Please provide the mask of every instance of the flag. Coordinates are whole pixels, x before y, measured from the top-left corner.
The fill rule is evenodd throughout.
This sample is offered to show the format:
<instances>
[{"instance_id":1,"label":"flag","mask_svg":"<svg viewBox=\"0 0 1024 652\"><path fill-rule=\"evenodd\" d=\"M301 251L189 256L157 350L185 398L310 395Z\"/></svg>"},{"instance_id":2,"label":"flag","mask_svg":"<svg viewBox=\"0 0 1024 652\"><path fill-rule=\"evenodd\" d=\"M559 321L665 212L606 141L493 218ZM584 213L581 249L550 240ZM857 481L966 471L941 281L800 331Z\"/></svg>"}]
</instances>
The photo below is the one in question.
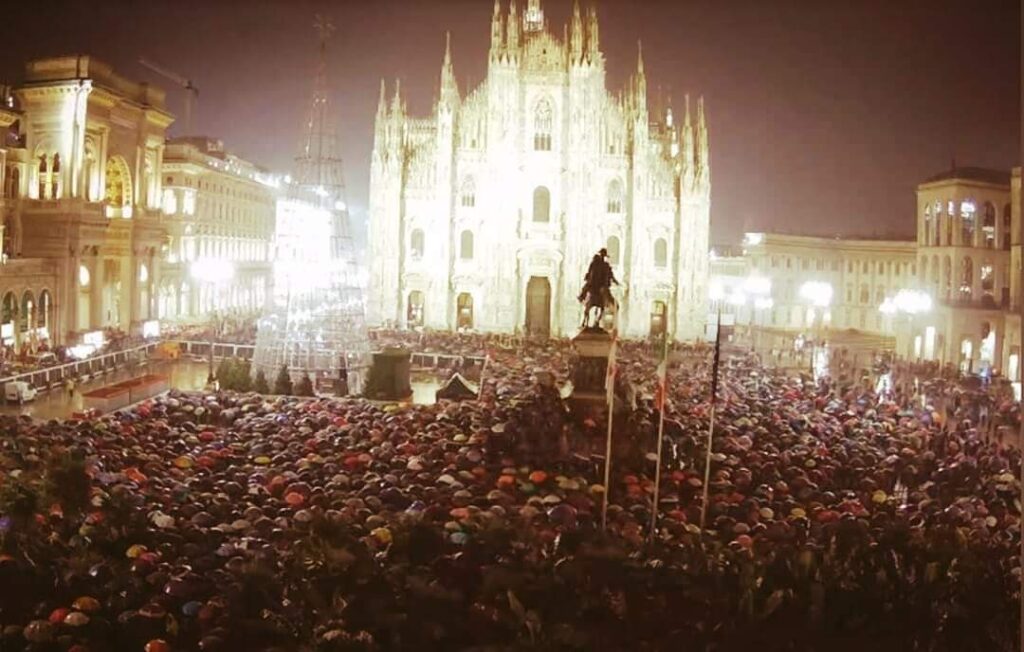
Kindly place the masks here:
<instances>
[{"instance_id":1,"label":"flag","mask_svg":"<svg viewBox=\"0 0 1024 652\"><path fill-rule=\"evenodd\" d=\"M667 386L668 353L667 338L666 338L666 344L664 348L662 357L656 371L658 384L656 398L656 406L660 412L663 408L666 400Z\"/></svg>"},{"instance_id":2,"label":"flag","mask_svg":"<svg viewBox=\"0 0 1024 652\"><path fill-rule=\"evenodd\" d=\"M711 398L711 404L714 405L716 401L718 384L720 357L720 338L721 330L720 313L716 330L715 349L714 351L712 375Z\"/></svg>"},{"instance_id":3,"label":"flag","mask_svg":"<svg viewBox=\"0 0 1024 652\"><path fill-rule=\"evenodd\" d=\"M607 369L605 383L607 401L610 409L612 408L614 399L615 379L617 372L617 365L615 357L615 344L613 342L607 363Z\"/></svg>"}]
</instances>

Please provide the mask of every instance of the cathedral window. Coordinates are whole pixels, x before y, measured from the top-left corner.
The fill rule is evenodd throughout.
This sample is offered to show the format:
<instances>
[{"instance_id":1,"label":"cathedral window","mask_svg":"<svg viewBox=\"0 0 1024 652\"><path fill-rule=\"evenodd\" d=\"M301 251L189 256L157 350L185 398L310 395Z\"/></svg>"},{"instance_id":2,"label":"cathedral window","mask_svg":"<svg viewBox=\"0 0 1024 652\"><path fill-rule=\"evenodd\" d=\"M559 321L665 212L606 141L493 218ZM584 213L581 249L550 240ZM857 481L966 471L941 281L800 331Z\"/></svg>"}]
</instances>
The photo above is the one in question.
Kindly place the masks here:
<instances>
[{"instance_id":1,"label":"cathedral window","mask_svg":"<svg viewBox=\"0 0 1024 652\"><path fill-rule=\"evenodd\" d=\"M536 106L534 114L534 151L550 151L552 147L553 114L550 104L547 99L542 99Z\"/></svg>"},{"instance_id":2,"label":"cathedral window","mask_svg":"<svg viewBox=\"0 0 1024 652\"><path fill-rule=\"evenodd\" d=\"M462 207L470 208L475 207L475 183L472 177L466 177L462 185L460 192L460 202Z\"/></svg>"},{"instance_id":3,"label":"cathedral window","mask_svg":"<svg viewBox=\"0 0 1024 652\"><path fill-rule=\"evenodd\" d=\"M614 266L619 265L620 249L620 242L618 236L610 236L607 241L607 247L609 263Z\"/></svg>"},{"instance_id":4,"label":"cathedral window","mask_svg":"<svg viewBox=\"0 0 1024 652\"><path fill-rule=\"evenodd\" d=\"M550 221L550 192L545 186L539 186L534 190L533 197L533 222L546 223Z\"/></svg>"},{"instance_id":5,"label":"cathedral window","mask_svg":"<svg viewBox=\"0 0 1024 652\"><path fill-rule=\"evenodd\" d=\"M474 256L474 234L469 230L465 230L461 233L460 240L460 258L464 260L471 260Z\"/></svg>"},{"instance_id":6,"label":"cathedral window","mask_svg":"<svg viewBox=\"0 0 1024 652\"><path fill-rule=\"evenodd\" d=\"M418 260L423 257L424 249L424 232L420 229L416 229L412 231L410 242L410 248L413 260Z\"/></svg>"},{"instance_id":7,"label":"cathedral window","mask_svg":"<svg viewBox=\"0 0 1024 652\"><path fill-rule=\"evenodd\" d=\"M663 268L667 267L667 241L663 238L658 238L654 244L654 263L657 268Z\"/></svg>"},{"instance_id":8,"label":"cathedral window","mask_svg":"<svg viewBox=\"0 0 1024 652\"><path fill-rule=\"evenodd\" d=\"M607 196L607 213L623 213L623 190L621 182L617 179L613 179L609 184Z\"/></svg>"}]
</instances>

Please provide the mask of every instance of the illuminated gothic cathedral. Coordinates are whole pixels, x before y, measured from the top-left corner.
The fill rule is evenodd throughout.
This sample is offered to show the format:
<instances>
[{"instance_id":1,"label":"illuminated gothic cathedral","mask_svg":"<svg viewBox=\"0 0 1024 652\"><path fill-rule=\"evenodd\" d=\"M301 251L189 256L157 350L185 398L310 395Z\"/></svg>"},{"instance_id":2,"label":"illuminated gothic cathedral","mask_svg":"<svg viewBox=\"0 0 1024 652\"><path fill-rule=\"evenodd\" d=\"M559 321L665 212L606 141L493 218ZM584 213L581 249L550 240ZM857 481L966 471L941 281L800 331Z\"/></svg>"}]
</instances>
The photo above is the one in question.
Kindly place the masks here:
<instances>
[{"instance_id":1,"label":"illuminated gothic cathedral","mask_svg":"<svg viewBox=\"0 0 1024 652\"><path fill-rule=\"evenodd\" d=\"M368 311L371 323L410 328L573 335L579 328L583 311L576 298L591 256L605 246L621 285L615 290L620 306L617 324L620 333L633 338L666 331L681 341L702 335L707 291L710 176L708 138L702 101L698 101L692 119L688 100L681 125L668 108L662 115L650 115L642 51L626 88L616 96L608 92L596 12L592 7L584 19L577 5L561 39L550 32L539 0L530 0L522 15L513 0L506 14L496 1L492 18L488 73L484 82L462 97L447 46L441 71L439 97L430 118L409 117L398 85L388 101L383 83L376 119L371 178L370 222L371 274Z\"/></svg>"}]
</instances>

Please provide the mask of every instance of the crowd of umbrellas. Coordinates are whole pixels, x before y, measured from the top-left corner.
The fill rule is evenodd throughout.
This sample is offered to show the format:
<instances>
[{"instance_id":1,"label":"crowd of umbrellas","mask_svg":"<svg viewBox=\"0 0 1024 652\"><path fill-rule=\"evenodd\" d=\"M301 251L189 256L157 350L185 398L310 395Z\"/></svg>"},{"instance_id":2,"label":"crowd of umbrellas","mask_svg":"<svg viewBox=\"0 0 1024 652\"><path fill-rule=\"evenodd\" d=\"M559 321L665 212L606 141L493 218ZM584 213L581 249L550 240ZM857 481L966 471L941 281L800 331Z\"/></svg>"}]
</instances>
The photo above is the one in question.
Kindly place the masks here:
<instances>
[{"instance_id":1,"label":"crowd of umbrellas","mask_svg":"<svg viewBox=\"0 0 1024 652\"><path fill-rule=\"evenodd\" d=\"M874 395L871 383L844 389L763 369L753 356L737 355L722 362L705 529L701 517L711 357L704 349L676 347L669 372L662 482L655 532L650 530L658 414L647 399L615 430L611 483L603 487L605 430L601 423L572 423L556 387L568 377L572 349L565 341L490 350L479 401L415 405L225 393L171 394L117 413L87 420L39 422L4 416L0 427L0 649L41 651L176 650L289 651L324 650L862 650L955 651L1017 649L1020 527L1019 454L966 420L940 426L930 404ZM617 354L621 370L646 396L654 385L654 362L643 346L624 345ZM429 346L456 355L482 354L491 345L481 338L434 336ZM600 509L606 491L610 502L607 529L601 529Z\"/></svg>"}]
</instances>

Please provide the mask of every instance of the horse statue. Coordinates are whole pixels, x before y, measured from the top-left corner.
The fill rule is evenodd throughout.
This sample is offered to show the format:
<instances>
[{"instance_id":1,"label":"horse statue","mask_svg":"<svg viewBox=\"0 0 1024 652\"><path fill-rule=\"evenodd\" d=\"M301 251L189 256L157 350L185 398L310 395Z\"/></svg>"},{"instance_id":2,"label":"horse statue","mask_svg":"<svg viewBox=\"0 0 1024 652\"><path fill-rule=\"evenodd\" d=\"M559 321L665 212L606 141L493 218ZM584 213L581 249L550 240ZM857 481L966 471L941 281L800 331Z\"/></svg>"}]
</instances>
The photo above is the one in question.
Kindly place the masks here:
<instances>
[{"instance_id":1,"label":"horse statue","mask_svg":"<svg viewBox=\"0 0 1024 652\"><path fill-rule=\"evenodd\" d=\"M611 284L619 284L607 259L607 250L602 248L593 258L586 274L583 288L578 298L580 302L584 304L584 313L581 327L585 329L592 328L599 328L602 320L607 309L617 310L617 304L610 290ZM591 326L591 316L596 309L596 319Z\"/></svg>"},{"instance_id":2,"label":"horse statue","mask_svg":"<svg viewBox=\"0 0 1024 652\"><path fill-rule=\"evenodd\" d=\"M581 325L583 329L592 328L600 328L606 310L611 309L613 313L617 311L618 307L615 299L611 292L609 287L605 286L588 292L584 304L584 310L583 321ZM592 318L596 310L596 318Z\"/></svg>"}]
</instances>

